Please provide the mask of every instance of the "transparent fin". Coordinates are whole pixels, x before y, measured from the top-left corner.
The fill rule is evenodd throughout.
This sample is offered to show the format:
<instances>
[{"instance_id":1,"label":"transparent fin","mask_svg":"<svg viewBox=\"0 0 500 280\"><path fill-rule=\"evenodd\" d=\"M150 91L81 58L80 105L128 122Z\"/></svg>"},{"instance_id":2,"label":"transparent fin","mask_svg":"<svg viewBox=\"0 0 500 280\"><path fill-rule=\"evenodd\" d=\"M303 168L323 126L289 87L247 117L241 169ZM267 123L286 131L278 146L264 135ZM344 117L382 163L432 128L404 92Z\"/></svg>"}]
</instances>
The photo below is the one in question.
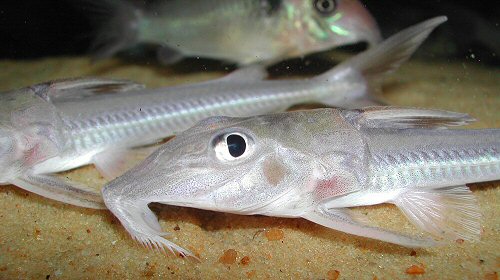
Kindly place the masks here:
<instances>
[{"instance_id":1,"label":"transparent fin","mask_svg":"<svg viewBox=\"0 0 500 280\"><path fill-rule=\"evenodd\" d=\"M369 97L369 91L370 85L374 85L373 81L398 69L404 62L408 60L415 51L436 27L447 20L445 16L431 19L410 27L392 36L381 43L351 58L332 69L314 78L318 82L335 84L344 83L349 85L350 96L346 96L345 100L339 99L338 93L320 97L319 101L331 106L340 106L346 108L360 108L374 99L373 97ZM354 95L359 96L352 104L349 104Z\"/></svg>"},{"instance_id":2,"label":"transparent fin","mask_svg":"<svg viewBox=\"0 0 500 280\"><path fill-rule=\"evenodd\" d=\"M90 50L92 52L94 60L101 59L109 57L122 50L132 46L137 43L139 29L138 31L139 22L143 15L142 9L137 5L138 1L106 0L77 0L75 6L85 10L93 24L98 26L98 30L95 35L94 40L91 45Z\"/></svg>"},{"instance_id":3,"label":"transparent fin","mask_svg":"<svg viewBox=\"0 0 500 280\"><path fill-rule=\"evenodd\" d=\"M112 201L114 202L107 203L108 207L119 220L133 238L145 247L164 253L166 253L165 248L174 254L177 253L185 257L189 257L198 260L194 254L170 241L162 237L166 235L166 233L161 231L161 227L155 215L144 201L125 202L117 200Z\"/></svg>"},{"instance_id":4,"label":"transparent fin","mask_svg":"<svg viewBox=\"0 0 500 280\"><path fill-rule=\"evenodd\" d=\"M439 16L425 21L407 28L399 32L385 40L381 43L354 57L341 64L336 68L340 69L345 68L357 69L365 78L371 78L383 75L389 74L397 69L407 60L408 60L415 51L425 40L435 28L447 20L446 16Z\"/></svg>"},{"instance_id":5,"label":"transparent fin","mask_svg":"<svg viewBox=\"0 0 500 280\"><path fill-rule=\"evenodd\" d=\"M125 173L127 167L126 162L127 164L127 159L126 155L127 151L126 149L115 149L113 150L109 150L98 154L94 156L92 160L97 169L100 173L104 177L108 180L111 180Z\"/></svg>"},{"instance_id":6,"label":"transparent fin","mask_svg":"<svg viewBox=\"0 0 500 280\"><path fill-rule=\"evenodd\" d=\"M423 189L409 191L403 194L394 201L408 219L418 227L441 239L450 240L462 239L472 241L478 240L481 232L480 223L481 217L479 208L476 200L474 196L467 186L455 186L437 189Z\"/></svg>"},{"instance_id":7,"label":"transparent fin","mask_svg":"<svg viewBox=\"0 0 500 280\"><path fill-rule=\"evenodd\" d=\"M149 147L132 149L112 149L98 154L93 157L92 161L95 166L100 173L104 177L108 180L111 180L123 174L137 163L143 160L157 149L159 147L153 146Z\"/></svg>"},{"instance_id":8,"label":"transparent fin","mask_svg":"<svg viewBox=\"0 0 500 280\"><path fill-rule=\"evenodd\" d=\"M362 224L358 221L354 220L350 214L348 209L327 209L321 206L317 208L317 209L302 216L304 218L311 221L329 228L359 236L371 238L408 247L428 247L437 245L438 243L431 239L412 237L398 233Z\"/></svg>"},{"instance_id":9,"label":"transparent fin","mask_svg":"<svg viewBox=\"0 0 500 280\"><path fill-rule=\"evenodd\" d=\"M26 190L37 194L47 198L77 206L96 209L107 209L102 199L101 193L97 190L83 186L75 182L67 182L53 176L45 175L27 175L21 178L14 179L11 183Z\"/></svg>"},{"instance_id":10,"label":"transparent fin","mask_svg":"<svg viewBox=\"0 0 500 280\"><path fill-rule=\"evenodd\" d=\"M347 121L359 128L396 128L400 129L411 128L444 128L448 126L459 126L468 124L474 122L475 119L466 114L434 109L406 108L404 107L387 107L370 107L352 111L344 111L343 114Z\"/></svg>"}]
</instances>

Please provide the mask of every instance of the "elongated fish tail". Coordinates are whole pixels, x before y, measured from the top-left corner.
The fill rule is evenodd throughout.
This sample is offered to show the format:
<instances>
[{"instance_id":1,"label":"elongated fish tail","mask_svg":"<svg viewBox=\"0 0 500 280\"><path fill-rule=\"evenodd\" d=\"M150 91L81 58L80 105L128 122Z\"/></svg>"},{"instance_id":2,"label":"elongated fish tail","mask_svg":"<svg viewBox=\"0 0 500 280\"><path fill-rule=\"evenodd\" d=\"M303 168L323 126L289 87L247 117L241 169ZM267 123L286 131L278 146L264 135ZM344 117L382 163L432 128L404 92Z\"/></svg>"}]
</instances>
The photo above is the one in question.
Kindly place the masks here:
<instances>
[{"instance_id":1,"label":"elongated fish tail","mask_svg":"<svg viewBox=\"0 0 500 280\"><path fill-rule=\"evenodd\" d=\"M100 59L109 57L116 53L133 45L137 42L139 22L143 13L141 8L126 0L83 0L86 11L92 13L88 16L98 25L94 40L91 45L90 50L93 55L93 59Z\"/></svg>"},{"instance_id":2,"label":"elongated fish tail","mask_svg":"<svg viewBox=\"0 0 500 280\"><path fill-rule=\"evenodd\" d=\"M331 83L332 85L339 84L344 85L340 88L335 88L331 94L323 96L319 100L327 105L340 106L350 108L356 108L373 105L380 105L370 93L373 88L369 86L373 81L377 80L386 75L391 73L400 67L404 62L408 60L415 51L435 28L447 20L446 16L440 16L425 21L405 29L387 39L381 43L351 58L329 71L315 78L323 82Z\"/></svg>"}]
</instances>

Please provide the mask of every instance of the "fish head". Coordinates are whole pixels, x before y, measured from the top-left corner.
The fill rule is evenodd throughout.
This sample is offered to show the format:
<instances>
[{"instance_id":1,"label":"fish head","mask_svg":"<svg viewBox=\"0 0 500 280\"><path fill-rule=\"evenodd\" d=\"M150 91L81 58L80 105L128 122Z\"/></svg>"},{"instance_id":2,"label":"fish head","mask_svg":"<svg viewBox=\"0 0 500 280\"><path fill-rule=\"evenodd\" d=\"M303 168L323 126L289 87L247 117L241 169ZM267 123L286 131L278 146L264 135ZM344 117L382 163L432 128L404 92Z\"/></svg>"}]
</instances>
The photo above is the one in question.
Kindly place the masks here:
<instances>
[{"instance_id":1,"label":"fish head","mask_svg":"<svg viewBox=\"0 0 500 280\"><path fill-rule=\"evenodd\" d=\"M25 88L6 93L0 94L0 103L2 107L0 114L0 183L4 183L11 179L15 178L38 163L58 155L64 145L62 140L61 131L63 125L53 105L39 96L30 88Z\"/></svg>"},{"instance_id":2,"label":"fish head","mask_svg":"<svg viewBox=\"0 0 500 280\"><path fill-rule=\"evenodd\" d=\"M333 125L330 110L319 112L298 112L268 115L248 118L232 118L220 117L210 118L187 130L165 144L143 162L105 187L104 199L130 196L124 200L143 199L147 201L219 211L246 214L298 215L315 204L315 182L322 171L320 160L322 149L314 139L316 131L323 132Z\"/></svg>"},{"instance_id":3,"label":"fish head","mask_svg":"<svg viewBox=\"0 0 500 280\"><path fill-rule=\"evenodd\" d=\"M377 24L375 20L363 4L357 0L310 0L304 1L290 0L285 8L289 17L295 17L294 27L300 31L294 33L302 38L296 38L296 45L300 46L302 54L325 50L338 46L362 42L366 42L371 46L380 42L382 38Z\"/></svg>"},{"instance_id":4,"label":"fish head","mask_svg":"<svg viewBox=\"0 0 500 280\"><path fill-rule=\"evenodd\" d=\"M16 140L13 131L5 127L0 127L0 184L8 183L8 179L17 177L18 173L17 163L20 156L17 150Z\"/></svg>"}]
</instances>

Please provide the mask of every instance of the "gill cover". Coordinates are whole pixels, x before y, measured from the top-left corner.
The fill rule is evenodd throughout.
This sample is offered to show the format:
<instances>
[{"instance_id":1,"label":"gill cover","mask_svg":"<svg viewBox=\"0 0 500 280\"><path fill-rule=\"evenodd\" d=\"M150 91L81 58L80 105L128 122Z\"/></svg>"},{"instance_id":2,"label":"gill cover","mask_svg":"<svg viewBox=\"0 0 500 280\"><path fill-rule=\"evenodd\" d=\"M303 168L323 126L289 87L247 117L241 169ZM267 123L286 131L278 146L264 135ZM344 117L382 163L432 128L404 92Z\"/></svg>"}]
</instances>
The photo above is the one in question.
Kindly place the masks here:
<instances>
[{"instance_id":1,"label":"gill cover","mask_svg":"<svg viewBox=\"0 0 500 280\"><path fill-rule=\"evenodd\" d=\"M39 95L40 91L46 88L42 85L37 85L33 87L29 87L6 93L0 94L0 142L1 146L0 151L0 182L4 183L9 180L16 177L37 163L57 155L63 147L63 143L61 134L63 125L54 105L49 102Z\"/></svg>"}]
</instances>

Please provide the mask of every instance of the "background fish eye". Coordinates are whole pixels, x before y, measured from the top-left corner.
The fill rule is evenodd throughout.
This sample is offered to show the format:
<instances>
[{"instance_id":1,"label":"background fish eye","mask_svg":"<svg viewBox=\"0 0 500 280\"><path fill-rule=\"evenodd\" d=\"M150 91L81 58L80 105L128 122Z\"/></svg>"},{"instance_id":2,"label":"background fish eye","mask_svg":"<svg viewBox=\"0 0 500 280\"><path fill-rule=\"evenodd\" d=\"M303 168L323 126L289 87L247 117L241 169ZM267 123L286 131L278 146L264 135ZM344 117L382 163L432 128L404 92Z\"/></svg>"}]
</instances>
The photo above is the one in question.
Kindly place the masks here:
<instances>
[{"instance_id":1,"label":"background fish eye","mask_svg":"<svg viewBox=\"0 0 500 280\"><path fill-rule=\"evenodd\" d=\"M337 4L335 0L314 0L314 6L317 11L322 15L329 15L333 13L336 10Z\"/></svg>"}]
</instances>

